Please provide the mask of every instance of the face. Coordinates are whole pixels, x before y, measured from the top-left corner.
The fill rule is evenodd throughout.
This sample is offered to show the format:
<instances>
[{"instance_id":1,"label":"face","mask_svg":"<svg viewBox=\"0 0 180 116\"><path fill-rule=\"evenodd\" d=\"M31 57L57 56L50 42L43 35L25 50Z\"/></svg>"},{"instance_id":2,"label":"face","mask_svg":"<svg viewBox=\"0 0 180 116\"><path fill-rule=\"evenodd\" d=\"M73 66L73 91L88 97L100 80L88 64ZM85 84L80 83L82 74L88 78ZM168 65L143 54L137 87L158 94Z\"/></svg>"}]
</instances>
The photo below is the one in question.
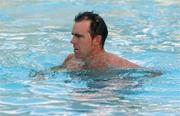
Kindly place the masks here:
<instances>
[{"instance_id":1,"label":"face","mask_svg":"<svg viewBox=\"0 0 180 116\"><path fill-rule=\"evenodd\" d=\"M93 49L93 40L90 34L89 29L90 25L90 21L84 20L86 21L75 22L75 23L72 30L72 34L73 36L71 42L73 45L75 56L76 58L80 58L82 59L88 57L91 53Z\"/></svg>"}]
</instances>

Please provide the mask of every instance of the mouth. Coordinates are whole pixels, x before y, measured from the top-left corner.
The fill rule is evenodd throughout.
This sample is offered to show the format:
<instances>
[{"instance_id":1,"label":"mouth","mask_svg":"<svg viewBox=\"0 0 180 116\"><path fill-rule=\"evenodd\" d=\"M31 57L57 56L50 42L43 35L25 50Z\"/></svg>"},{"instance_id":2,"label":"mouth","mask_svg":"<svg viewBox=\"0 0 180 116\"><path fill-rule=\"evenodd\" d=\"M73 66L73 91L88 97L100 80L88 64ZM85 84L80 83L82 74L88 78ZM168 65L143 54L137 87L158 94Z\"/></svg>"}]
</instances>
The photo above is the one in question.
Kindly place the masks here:
<instances>
[{"instance_id":1,"label":"mouth","mask_svg":"<svg viewBox=\"0 0 180 116\"><path fill-rule=\"evenodd\" d=\"M78 47L78 46L73 45L74 53L79 53L80 51Z\"/></svg>"},{"instance_id":2,"label":"mouth","mask_svg":"<svg viewBox=\"0 0 180 116\"><path fill-rule=\"evenodd\" d=\"M77 52L80 50L78 48L74 48L74 52L78 53Z\"/></svg>"}]
</instances>

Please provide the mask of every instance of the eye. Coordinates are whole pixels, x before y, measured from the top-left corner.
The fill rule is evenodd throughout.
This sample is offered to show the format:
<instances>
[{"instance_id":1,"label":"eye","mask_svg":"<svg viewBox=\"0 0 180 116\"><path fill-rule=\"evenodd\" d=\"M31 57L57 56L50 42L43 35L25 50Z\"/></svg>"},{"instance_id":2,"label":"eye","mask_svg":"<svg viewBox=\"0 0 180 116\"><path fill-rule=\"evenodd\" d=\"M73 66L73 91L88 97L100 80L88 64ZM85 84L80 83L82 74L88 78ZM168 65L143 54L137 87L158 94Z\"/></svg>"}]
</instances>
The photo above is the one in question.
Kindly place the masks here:
<instances>
[{"instance_id":1,"label":"eye","mask_svg":"<svg viewBox=\"0 0 180 116\"><path fill-rule=\"evenodd\" d=\"M79 38L83 37L83 35L79 34L71 34L77 38Z\"/></svg>"},{"instance_id":2,"label":"eye","mask_svg":"<svg viewBox=\"0 0 180 116\"><path fill-rule=\"evenodd\" d=\"M74 34L75 37L80 38L80 36L76 34L75 36Z\"/></svg>"},{"instance_id":3,"label":"eye","mask_svg":"<svg viewBox=\"0 0 180 116\"><path fill-rule=\"evenodd\" d=\"M77 38L82 38L83 36L83 35L76 33L72 33L73 36Z\"/></svg>"}]
</instances>

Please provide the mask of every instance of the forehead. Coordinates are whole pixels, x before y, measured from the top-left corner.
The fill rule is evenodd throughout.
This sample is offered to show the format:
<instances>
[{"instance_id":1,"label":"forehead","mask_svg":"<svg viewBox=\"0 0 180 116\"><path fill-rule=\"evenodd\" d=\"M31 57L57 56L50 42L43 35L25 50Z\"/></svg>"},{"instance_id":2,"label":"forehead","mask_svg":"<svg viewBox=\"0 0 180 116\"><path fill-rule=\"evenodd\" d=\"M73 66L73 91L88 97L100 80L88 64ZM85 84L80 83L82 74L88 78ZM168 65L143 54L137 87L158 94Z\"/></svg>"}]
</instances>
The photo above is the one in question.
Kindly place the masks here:
<instances>
[{"instance_id":1,"label":"forehead","mask_svg":"<svg viewBox=\"0 0 180 116\"><path fill-rule=\"evenodd\" d=\"M88 32L89 32L90 22L89 20L82 20L84 21L76 22L74 23L73 28L73 32L79 33Z\"/></svg>"}]
</instances>

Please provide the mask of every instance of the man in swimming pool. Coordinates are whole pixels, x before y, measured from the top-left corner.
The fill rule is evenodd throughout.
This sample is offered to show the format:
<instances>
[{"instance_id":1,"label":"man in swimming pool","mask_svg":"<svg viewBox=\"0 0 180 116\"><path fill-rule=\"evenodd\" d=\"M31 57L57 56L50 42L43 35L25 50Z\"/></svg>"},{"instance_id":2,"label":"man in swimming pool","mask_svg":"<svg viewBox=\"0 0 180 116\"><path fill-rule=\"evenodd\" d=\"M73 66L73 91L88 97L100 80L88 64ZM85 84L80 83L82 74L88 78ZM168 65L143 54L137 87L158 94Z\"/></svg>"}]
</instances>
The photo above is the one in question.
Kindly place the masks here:
<instances>
[{"instance_id":1,"label":"man in swimming pool","mask_svg":"<svg viewBox=\"0 0 180 116\"><path fill-rule=\"evenodd\" d=\"M82 12L84 13L79 13L75 18L74 20L75 22L73 26L72 33L72 37L73 35L71 42L73 46L74 50L74 53L68 55L63 64L63 67L67 69L73 70L82 69L93 69L112 68L135 68L139 67L139 66L129 61L106 51L105 52L104 45L108 32L107 27L103 19L97 14L93 12Z\"/></svg>"}]
</instances>

